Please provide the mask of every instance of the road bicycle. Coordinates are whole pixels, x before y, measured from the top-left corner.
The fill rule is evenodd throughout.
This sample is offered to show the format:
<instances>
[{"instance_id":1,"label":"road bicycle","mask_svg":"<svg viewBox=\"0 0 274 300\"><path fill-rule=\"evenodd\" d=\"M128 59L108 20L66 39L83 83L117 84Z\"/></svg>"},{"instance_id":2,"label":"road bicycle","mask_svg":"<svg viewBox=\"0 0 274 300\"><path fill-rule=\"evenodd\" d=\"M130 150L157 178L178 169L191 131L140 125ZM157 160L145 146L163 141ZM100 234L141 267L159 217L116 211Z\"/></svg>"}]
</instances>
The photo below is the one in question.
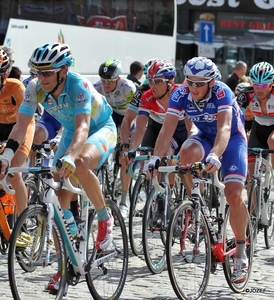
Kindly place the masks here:
<instances>
[{"instance_id":1,"label":"road bicycle","mask_svg":"<svg viewBox=\"0 0 274 300\"><path fill-rule=\"evenodd\" d=\"M242 292L247 285L251 272L253 254L252 225L249 218L246 231L246 252L249 264L246 280L237 284L231 281L231 277L233 270L233 261L236 249L236 241L229 220L230 211L224 195L224 184L219 181L217 172L214 173L213 180L204 172L204 165L198 161L186 169L179 165L170 167L159 167L159 172L172 172L177 171L183 174L187 172L191 173L193 179L192 184L192 195L190 200L184 200L174 211L170 219L166 237L166 248L167 266L170 279L173 288L176 294L179 299L201 299L206 290L211 272L215 272L218 263L222 264L226 280L231 289L235 292ZM219 190L219 209L213 211L217 214L211 214L201 193L200 184L205 182L215 185ZM157 178L154 178L154 184L159 192L164 192L164 188L157 184Z\"/></svg>"},{"instance_id":2,"label":"road bicycle","mask_svg":"<svg viewBox=\"0 0 274 300\"><path fill-rule=\"evenodd\" d=\"M253 240L255 244L256 243L258 231L264 231L264 237L266 248L268 249L272 247L274 240L274 213L273 209L274 197L274 177L271 159L271 153L274 153L274 150L257 148L249 148L248 151L250 155L255 155L255 164L253 177L251 181L251 186L248 198L248 208L250 215L253 228Z\"/></svg>"},{"instance_id":3,"label":"road bicycle","mask_svg":"<svg viewBox=\"0 0 274 300\"><path fill-rule=\"evenodd\" d=\"M96 250L95 245L97 233L97 220L96 211L82 188L73 186L69 180L65 180L58 183L54 181L52 173L57 171L56 167L40 167L28 168L10 168L9 173L21 172L40 173L46 187L43 197L43 203L28 206L18 218L12 232L8 257L8 266L9 280L12 293L14 299L29 299L32 294L37 296L44 288L42 283L49 280L51 276L57 272L57 259L60 263L62 276L55 299L60 299L67 294L68 285L74 286L82 281L80 276L84 276L93 299L119 299L125 283L128 265L128 245L126 228L123 219L119 210L113 201L106 200L107 209L111 211L119 226L113 226L113 240L110 246L103 250ZM60 188L79 194L81 201L81 220L78 225L79 231L75 239L70 235L69 228L55 193ZM16 246L16 240L23 230L28 232L32 239L27 247L21 248ZM6 178L1 182L7 192L14 193L7 184Z\"/></svg>"}]
</instances>

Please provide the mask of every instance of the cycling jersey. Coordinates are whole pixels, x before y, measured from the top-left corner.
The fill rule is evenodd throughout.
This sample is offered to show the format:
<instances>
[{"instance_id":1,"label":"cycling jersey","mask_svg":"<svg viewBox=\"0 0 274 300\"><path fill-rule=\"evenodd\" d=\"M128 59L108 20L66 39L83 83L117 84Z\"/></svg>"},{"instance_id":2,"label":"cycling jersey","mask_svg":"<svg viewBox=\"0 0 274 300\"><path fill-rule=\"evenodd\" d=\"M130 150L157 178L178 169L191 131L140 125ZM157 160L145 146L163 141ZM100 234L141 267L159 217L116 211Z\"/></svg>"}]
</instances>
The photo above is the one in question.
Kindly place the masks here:
<instances>
[{"instance_id":1,"label":"cycling jersey","mask_svg":"<svg viewBox=\"0 0 274 300\"><path fill-rule=\"evenodd\" d=\"M137 113L138 113L139 109L139 102L143 93L150 89L149 84L143 84L137 88L132 99L132 100L129 105L128 109L133 111Z\"/></svg>"},{"instance_id":2,"label":"cycling jersey","mask_svg":"<svg viewBox=\"0 0 274 300\"><path fill-rule=\"evenodd\" d=\"M260 103L254 92L254 90L252 86L241 93L237 96L237 100L240 106L245 110L248 106L249 107L254 116L255 121L259 124L265 126L269 126L274 125L274 91L272 90L270 94L270 96L266 103L266 108L267 112L266 116L262 111Z\"/></svg>"},{"instance_id":3,"label":"cycling jersey","mask_svg":"<svg viewBox=\"0 0 274 300\"><path fill-rule=\"evenodd\" d=\"M16 123L17 119L18 110L23 100L25 88L21 81L17 79L11 78L7 78L5 82L5 86L0 94L0 124L9 124Z\"/></svg>"},{"instance_id":4,"label":"cycling jersey","mask_svg":"<svg viewBox=\"0 0 274 300\"><path fill-rule=\"evenodd\" d=\"M139 102L139 115L143 115L149 117L156 122L160 124L163 124L166 113L166 109L162 106L161 102L162 101L157 98L153 97L153 94L151 89L143 93ZM180 113L179 114L179 120L183 120L184 118L184 112ZM175 83L172 87L172 91L178 87Z\"/></svg>"},{"instance_id":5,"label":"cycling jersey","mask_svg":"<svg viewBox=\"0 0 274 300\"><path fill-rule=\"evenodd\" d=\"M232 110L231 135L226 148L222 156L222 173L224 178L224 182L237 182L243 184L245 183L247 170L247 140L244 125L244 117L233 93L227 85L217 80L209 92L209 97L203 101L193 101L189 90L188 85L183 85L175 89L171 95L167 114L178 116L184 111L188 117L196 126L200 131L187 139L200 147L202 154L202 160L204 160L212 149L218 131L217 124L218 113L223 111ZM231 155L231 153L235 153L235 155Z\"/></svg>"},{"instance_id":6,"label":"cycling jersey","mask_svg":"<svg viewBox=\"0 0 274 300\"><path fill-rule=\"evenodd\" d=\"M222 82L217 81L213 87L209 92L209 98L205 101L200 101L204 106L199 106L197 101L193 101L187 85L182 85L175 89L171 95L169 103L169 107L167 113L175 115L179 117L184 111L188 117L197 127L201 131L210 138L214 140L217 133L217 116L219 112L232 109L232 117L231 136L240 133L245 137L244 122L244 117L231 90Z\"/></svg>"},{"instance_id":7,"label":"cycling jersey","mask_svg":"<svg viewBox=\"0 0 274 300\"><path fill-rule=\"evenodd\" d=\"M118 114L123 116L125 115L128 104L132 101L133 96L136 90L136 88L135 84L131 81L123 78L119 78L115 89L113 92L107 93L105 92L102 81L100 80L94 84L95 89L101 94L105 96L108 102L112 108L114 112Z\"/></svg>"},{"instance_id":8,"label":"cycling jersey","mask_svg":"<svg viewBox=\"0 0 274 300\"><path fill-rule=\"evenodd\" d=\"M6 78L5 85L1 92L0 97L0 131L1 129L0 140L2 141L7 140L9 135L17 121L18 111L23 100L25 88L23 84L20 80L11 78ZM28 157L32 142L34 133L35 126L34 117L28 126L26 134L24 141L20 147L19 146L18 152L24 153L26 157Z\"/></svg>"},{"instance_id":9,"label":"cycling jersey","mask_svg":"<svg viewBox=\"0 0 274 300\"><path fill-rule=\"evenodd\" d=\"M112 113L112 109L108 104L104 96L100 95L89 81L79 74L68 71L65 84L57 102L50 94L45 102L46 94L41 87L40 82L37 77L30 81L26 89L24 100L20 108L19 112L33 117L39 101L46 111L60 122L63 127L72 132L75 132L75 118L78 114L87 113L91 115L90 128L90 134L97 131L100 128L107 122Z\"/></svg>"}]
</instances>

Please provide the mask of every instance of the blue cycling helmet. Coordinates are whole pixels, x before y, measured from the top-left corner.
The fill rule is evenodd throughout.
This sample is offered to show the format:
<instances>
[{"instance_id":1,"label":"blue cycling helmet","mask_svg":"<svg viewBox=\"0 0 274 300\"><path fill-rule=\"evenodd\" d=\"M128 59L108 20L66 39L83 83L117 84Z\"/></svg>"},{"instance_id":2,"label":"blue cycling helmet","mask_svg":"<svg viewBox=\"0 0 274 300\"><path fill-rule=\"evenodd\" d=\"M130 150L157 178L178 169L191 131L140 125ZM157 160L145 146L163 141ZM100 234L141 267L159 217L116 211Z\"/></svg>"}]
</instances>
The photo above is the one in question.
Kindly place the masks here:
<instances>
[{"instance_id":1,"label":"blue cycling helmet","mask_svg":"<svg viewBox=\"0 0 274 300\"><path fill-rule=\"evenodd\" d=\"M28 67L33 68L39 69L52 68L59 68L63 66L71 66L73 62L73 60L70 48L68 45L59 43L47 43L35 49L29 61Z\"/></svg>"},{"instance_id":2,"label":"blue cycling helmet","mask_svg":"<svg viewBox=\"0 0 274 300\"><path fill-rule=\"evenodd\" d=\"M173 79L176 75L176 70L174 66L170 63L168 63L164 60L156 60L156 61L152 63L150 67L148 68L147 77L147 78L151 78L164 77L169 78L173 77Z\"/></svg>"},{"instance_id":3,"label":"blue cycling helmet","mask_svg":"<svg viewBox=\"0 0 274 300\"><path fill-rule=\"evenodd\" d=\"M219 73L217 66L209 59L205 57L195 57L189 60L188 60L184 67L184 74L187 78L189 76L198 77L210 79L218 79L215 77L218 77Z\"/></svg>"},{"instance_id":4,"label":"blue cycling helmet","mask_svg":"<svg viewBox=\"0 0 274 300\"><path fill-rule=\"evenodd\" d=\"M274 69L272 65L267 62L262 62L255 64L251 69L249 75L250 78L253 83L271 83L274 79Z\"/></svg>"},{"instance_id":5,"label":"blue cycling helmet","mask_svg":"<svg viewBox=\"0 0 274 300\"><path fill-rule=\"evenodd\" d=\"M144 65L143 70L144 75L147 76L147 72L149 67L155 62L158 60L159 60L161 59L154 58L149 60L148 60L146 64Z\"/></svg>"}]
</instances>

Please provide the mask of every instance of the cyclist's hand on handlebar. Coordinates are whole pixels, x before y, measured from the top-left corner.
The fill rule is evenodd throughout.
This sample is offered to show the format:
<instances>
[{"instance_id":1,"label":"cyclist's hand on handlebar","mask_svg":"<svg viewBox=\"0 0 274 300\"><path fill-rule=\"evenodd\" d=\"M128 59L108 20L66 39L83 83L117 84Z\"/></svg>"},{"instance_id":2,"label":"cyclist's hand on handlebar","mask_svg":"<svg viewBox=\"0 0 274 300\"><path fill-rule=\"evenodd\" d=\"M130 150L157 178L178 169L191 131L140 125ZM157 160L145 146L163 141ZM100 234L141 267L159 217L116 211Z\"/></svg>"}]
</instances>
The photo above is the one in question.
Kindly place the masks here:
<instances>
[{"instance_id":1,"label":"cyclist's hand on handlebar","mask_svg":"<svg viewBox=\"0 0 274 300\"><path fill-rule=\"evenodd\" d=\"M158 168L160 164L160 157L158 156L154 156L150 161L145 164L144 168L144 172L146 172L147 177L150 179L156 176L157 176L158 170Z\"/></svg>"},{"instance_id":2,"label":"cyclist's hand on handlebar","mask_svg":"<svg viewBox=\"0 0 274 300\"><path fill-rule=\"evenodd\" d=\"M62 163L62 166L59 172L59 176L61 177L68 178L73 174L76 168L75 162L74 161L70 156L66 155L60 159Z\"/></svg>"},{"instance_id":3,"label":"cyclist's hand on handlebar","mask_svg":"<svg viewBox=\"0 0 274 300\"><path fill-rule=\"evenodd\" d=\"M209 173L216 171L221 167L221 163L218 157L215 153L209 153L205 161L206 163L205 167L205 171Z\"/></svg>"},{"instance_id":4,"label":"cyclist's hand on handlebar","mask_svg":"<svg viewBox=\"0 0 274 300\"><path fill-rule=\"evenodd\" d=\"M125 161L126 160L127 165L131 164L135 158L136 156L136 151L132 149L127 152L123 152L122 154Z\"/></svg>"},{"instance_id":5,"label":"cyclist's hand on handlebar","mask_svg":"<svg viewBox=\"0 0 274 300\"><path fill-rule=\"evenodd\" d=\"M9 164L7 160L3 159L0 156L0 179L3 179L6 175L8 171Z\"/></svg>"}]
</instances>

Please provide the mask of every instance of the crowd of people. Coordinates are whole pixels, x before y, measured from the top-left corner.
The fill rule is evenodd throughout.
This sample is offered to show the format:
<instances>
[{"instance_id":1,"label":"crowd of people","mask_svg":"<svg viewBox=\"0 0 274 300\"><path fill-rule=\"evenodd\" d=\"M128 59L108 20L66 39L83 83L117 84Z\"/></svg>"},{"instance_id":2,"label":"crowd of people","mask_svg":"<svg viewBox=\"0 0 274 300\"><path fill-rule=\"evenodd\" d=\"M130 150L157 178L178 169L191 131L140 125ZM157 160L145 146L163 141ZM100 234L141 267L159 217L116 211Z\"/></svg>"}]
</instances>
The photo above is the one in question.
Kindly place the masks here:
<instances>
[{"instance_id":1,"label":"crowd of people","mask_svg":"<svg viewBox=\"0 0 274 300\"><path fill-rule=\"evenodd\" d=\"M242 60L236 64L233 74L224 82L220 82L220 73L216 65L210 59L203 57L192 57L184 66L184 84L175 84L176 70L174 66L163 58L153 58L143 63L134 60L130 67L130 73L127 78L122 78L122 62L114 58L109 58L99 66L98 74L101 79L93 84L83 76L69 70L74 60L69 46L61 43L47 43L35 49L29 60L30 76L22 82L20 69L13 67L14 61L12 48L0 46L0 140L7 141L5 150L0 157L1 167L0 180L4 177L7 169L12 166L22 166L28 157L33 142L38 143L52 139L62 130L60 142L54 157L53 165L60 158L63 166L55 178L76 176L97 210L99 228L96 243L97 250L106 248L112 241L113 218L106 208L99 181L92 170L100 167L114 150L118 141L119 159L121 166L121 199L119 207L124 219L128 218L128 193L130 178L127 172L127 167L132 161L127 155L136 151L140 145L154 147L154 156L144 167L148 177L157 176L157 167L162 156L166 154L179 154L181 165L188 165L197 161L205 161L208 174L221 168L225 189L225 195L231 211L231 223L236 239L236 250L232 280L235 283L243 282L247 275L248 262L245 249L245 240L248 212L242 197L242 193L248 175L250 179L254 165L254 157L247 157L247 147L258 147L274 149L274 94L273 90L274 70L273 66L267 62L261 62L250 68L249 79L245 76L248 67ZM66 220L77 216L77 201L72 193L61 189L58 196ZM15 197L17 211L19 215L27 205L27 194L22 178L18 175L10 179L10 183L20 197L20 201ZM57 290L62 273L58 271L47 284L48 290ZM39 121L35 121L34 114L40 106L42 116ZM29 242L26 233L18 242L22 246ZM191 187L191 178L185 178L185 183L189 193ZM247 109L250 115L249 128L245 119L248 118ZM246 130L252 130L248 140ZM71 224L71 233L75 229ZM140 82L144 74L145 80ZM153 167L153 174L149 171Z\"/></svg>"}]
</instances>

